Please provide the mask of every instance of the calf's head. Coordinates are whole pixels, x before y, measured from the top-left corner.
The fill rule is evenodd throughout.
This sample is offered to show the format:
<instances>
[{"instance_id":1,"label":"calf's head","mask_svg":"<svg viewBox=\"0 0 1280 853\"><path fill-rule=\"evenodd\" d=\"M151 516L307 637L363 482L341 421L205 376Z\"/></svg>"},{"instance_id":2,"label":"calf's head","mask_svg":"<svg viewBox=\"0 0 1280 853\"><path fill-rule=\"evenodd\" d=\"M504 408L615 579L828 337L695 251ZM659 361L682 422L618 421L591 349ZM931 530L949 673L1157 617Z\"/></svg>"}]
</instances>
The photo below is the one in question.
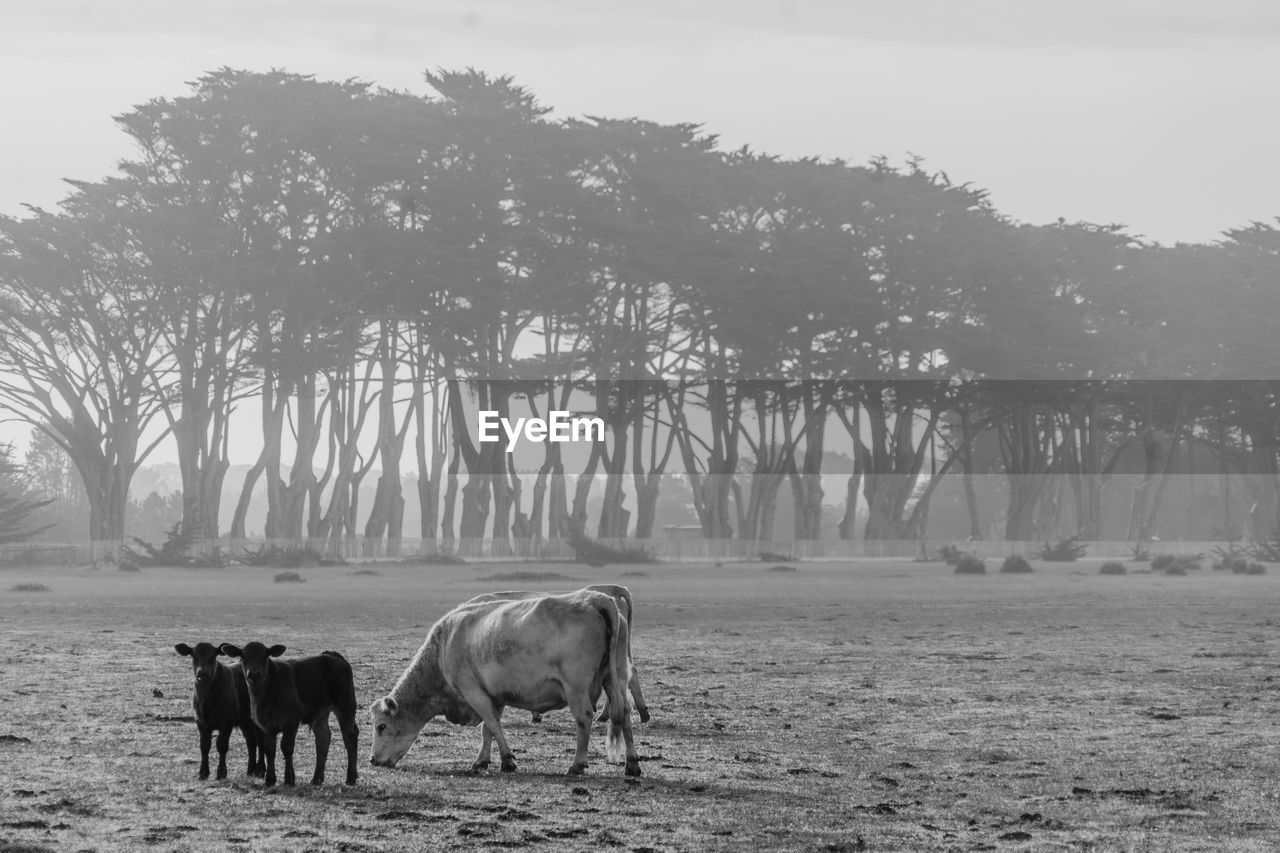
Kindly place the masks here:
<instances>
[{"instance_id":1,"label":"calf's head","mask_svg":"<svg viewBox=\"0 0 1280 853\"><path fill-rule=\"evenodd\" d=\"M217 658L222 653L219 647L206 642L198 642L194 648L184 643L175 644L175 649L180 656L191 657L195 681L195 686L197 691L208 688L214 682L219 664Z\"/></svg>"},{"instance_id":2,"label":"calf's head","mask_svg":"<svg viewBox=\"0 0 1280 853\"><path fill-rule=\"evenodd\" d=\"M241 648L230 644L222 643L221 652L227 656L240 659L246 680L250 690L256 692L265 689L270 680L271 663L270 658L278 657L286 651L286 647L278 644L268 647L254 640Z\"/></svg>"}]
</instances>

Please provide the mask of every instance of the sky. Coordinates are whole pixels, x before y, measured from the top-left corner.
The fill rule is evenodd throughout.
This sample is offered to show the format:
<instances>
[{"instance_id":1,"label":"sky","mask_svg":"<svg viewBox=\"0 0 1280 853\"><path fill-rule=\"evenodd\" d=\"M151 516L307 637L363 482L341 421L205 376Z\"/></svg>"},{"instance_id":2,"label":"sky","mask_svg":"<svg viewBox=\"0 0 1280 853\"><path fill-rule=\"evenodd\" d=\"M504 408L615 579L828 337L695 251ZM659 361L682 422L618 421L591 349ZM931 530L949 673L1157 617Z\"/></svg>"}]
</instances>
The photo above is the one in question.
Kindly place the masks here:
<instances>
[{"instance_id":1,"label":"sky","mask_svg":"<svg viewBox=\"0 0 1280 853\"><path fill-rule=\"evenodd\" d=\"M214 5L158 0L42 0L6 4L0 43L0 96L6 131L0 135L0 213L19 215L25 203L51 207L65 194L61 178L97 179L132 151L110 118L152 98L183 95L187 81L220 66L265 70L272 67L426 93L423 70L468 67L514 76L560 116L595 115L700 122L729 148L744 145L780 155L838 157L857 164L882 154L897 162L914 153L952 178L989 190L998 209L1022 221L1082 220L1127 225L1133 233L1162 242L1215 240L1225 229L1280 215L1280 160L1274 155L1280 117L1274 106L1280 71L1280 5L1262 0L1077 0L1067 3L1032 0L916 0L868 3L845 0L648 0L642 3L575 0L345 0L226 0Z\"/></svg>"},{"instance_id":2,"label":"sky","mask_svg":"<svg viewBox=\"0 0 1280 853\"><path fill-rule=\"evenodd\" d=\"M424 70L473 68L514 77L561 117L592 115L700 123L729 149L744 145L786 157L815 156L862 163L879 154L899 163L914 154L955 181L987 189L999 210L1023 222L1078 221L1125 224L1134 235L1165 243L1214 241L1226 229L1280 216L1280 112L1275 107L1280 70L1280 4L1261 0L1075 0L1069 3L1038 0L649 0L638 2L587 0L284 0L224 0L216 4L175 3L171 0L8 0L0 30L0 214L23 215L25 203L50 208L66 193L62 178L101 179L133 151L111 118L155 97L180 97L201 73L225 66L257 70L277 68L425 93ZM0 440L24 438L29 429L0 423Z\"/></svg>"}]
</instances>

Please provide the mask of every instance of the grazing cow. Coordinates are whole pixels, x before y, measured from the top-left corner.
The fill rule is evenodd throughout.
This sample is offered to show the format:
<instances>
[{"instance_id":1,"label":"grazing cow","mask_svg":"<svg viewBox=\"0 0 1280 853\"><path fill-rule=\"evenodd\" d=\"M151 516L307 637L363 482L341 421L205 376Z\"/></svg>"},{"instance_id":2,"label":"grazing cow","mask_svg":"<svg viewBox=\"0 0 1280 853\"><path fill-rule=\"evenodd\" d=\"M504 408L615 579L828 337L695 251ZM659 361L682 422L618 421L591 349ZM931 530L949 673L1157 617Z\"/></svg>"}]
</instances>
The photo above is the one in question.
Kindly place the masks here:
<instances>
[{"instance_id":1,"label":"grazing cow","mask_svg":"<svg viewBox=\"0 0 1280 853\"><path fill-rule=\"evenodd\" d=\"M213 731L217 731L218 765L215 778L221 780L227 777L226 758L233 729L239 728L244 735L248 754L247 775L260 777L265 771L264 759L260 746L261 736L251 717L249 693L243 671L239 665L227 665L216 660L221 653L218 647L206 642L198 642L194 648L180 642L173 647L182 656L192 658L194 681L192 704L200 738L201 761L198 778L203 780L209 777L209 757Z\"/></svg>"},{"instance_id":2,"label":"grazing cow","mask_svg":"<svg viewBox=\"0 0 1280 853\"><path fill-rule=\"evenodd\" d=\"M641 775L633 740L629 706L624 691L628 678L627 627L612 596L584 590L564 595L460 605L434 624L419 651L390 693L370 706L375 738L370 763L391 768L404 756L425 724L439 714L455 724L472 725L483 722L482 746L471 770L478 771L488 768L492 741L497 739L503 771L514 771L517 766L499 722L505 706L540 712L569 707L577 725L577 747L568 775L584 773L595 702L603 689L609 697L607 749L610 761L625 757L626 776Z\"/></svg>"},{"instance_id":3,"label":"grazing cow","mask_svg":"<svg viewBox=\"0 0 1280 853\"><path fill-rule=\"evenodd\" d=\"M272 786L276 783L275 758L277 734L285 762L284 785L295 785L293 757L296 734L301 724L310 725L315 736L316 760L312 785L323 784L331 735L328 723L330 711L337 717L348 759L346 784L356 784L358 727L355 721L357 707L351 666L340 653L327 651L319 655L290 661L273 660L287 651L283 645L266 646L256 640L241 648L228 644L220 646L223 653L242 661L250 699L252 718L262 733L267 763L265 785Z\"/></svg>"},{"instance_id":4,"label":"grazing cow","mask_svg":"<svg viewBox=\"0 0 1280 853\"><path fill-rule=\"evenodd\" d=\"M633 605L631 593L627 587L613 584L601 584L584 587L582 591L600 592L614 598L620 613L627 621L629 630L626 651L630 672L628 686L641 722L646 724L650 719L650 715L643 698L638 671L633 660L630 641L631 634L634 630ZM551 593L536 591L504 591L479 595L465 602L463 606L484 602L520 600L550 595L571 594L569 593ZM607 693L606 702L597 719L604 720L608 717ZM532 716L533 722L541 722L541 715L535 712Z\"/></svg>"}]
</instances>

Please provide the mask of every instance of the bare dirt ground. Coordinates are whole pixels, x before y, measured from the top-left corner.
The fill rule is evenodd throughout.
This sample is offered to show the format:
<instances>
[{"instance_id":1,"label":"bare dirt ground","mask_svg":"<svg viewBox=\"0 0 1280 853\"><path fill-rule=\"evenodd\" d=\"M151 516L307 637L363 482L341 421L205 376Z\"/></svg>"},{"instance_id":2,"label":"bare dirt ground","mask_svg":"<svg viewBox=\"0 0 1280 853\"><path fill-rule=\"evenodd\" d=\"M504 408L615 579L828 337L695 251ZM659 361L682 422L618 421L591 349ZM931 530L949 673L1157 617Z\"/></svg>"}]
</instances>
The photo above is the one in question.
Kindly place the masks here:
<instances>
[{"instance_id":1,"label":"bare dirt ground","mask_svg":"<svg viewBox=\"0 0 1280 853\"><path fill-rule=\"evenodd\" d=\"M1244 577L1205 570L1186 576L1099 576L1097 561L1036 565L1032 575L954 576L946 565L897 562L799 563L794 573L770 572L764 564L645 566L643 577L573 565L373 566L378 575L355 574L359 566L299 570L306 582L273 584L270 569L0 572L0 851L173 850L365 851L442 849L632 850L1272 850L1280 846L1280 640L1277 635L1280 576ZM504 722L521 767L515 774L467 774L481 734L433 721L396 771L367 765L370 733L361 712L361 782L343 787L341 739L335 736L326 786L264 791L244 774L244 740L234 736L227 782L197 782L197 737L189 703L190 668L171 648L176 641L283 641L293 656L338 649L353 662L362 706L383 694L403 670L431 622L453 604L482 591L523 587L559 589L615 579L631 586L637 605L634 649L654 721L635 727L644 775L635 783L603 760L599 728L587 777L564 777L573 746L572 723L563 711L533 725L524 711L508 710ZM305 730L298 739L298 778L308 781L315 752ZM518 570L565 575L529 583L498 578ZM30 580L44 583L48 592L11 591Z\"/></svg>"}]
</instances>

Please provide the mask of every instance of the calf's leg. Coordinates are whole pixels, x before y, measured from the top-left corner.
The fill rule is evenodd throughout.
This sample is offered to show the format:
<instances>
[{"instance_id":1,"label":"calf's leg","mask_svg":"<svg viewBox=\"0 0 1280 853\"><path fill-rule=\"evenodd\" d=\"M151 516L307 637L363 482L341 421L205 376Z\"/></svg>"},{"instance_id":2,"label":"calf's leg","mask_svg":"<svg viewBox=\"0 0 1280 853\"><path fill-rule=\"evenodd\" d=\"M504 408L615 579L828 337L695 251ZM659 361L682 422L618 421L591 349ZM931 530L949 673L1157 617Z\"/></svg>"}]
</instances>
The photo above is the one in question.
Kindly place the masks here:
<instances>
[{"instance_id":1,"label":"calf's leg","mask_svg":"<svg viewBox=\"0 0 1280 853\"><path fill-rule=\"evenodd\" d=\"M202 723L198 723L199 740L201 756L201 761L198 776L199 780L204 780L208 778L210 772L209 767L209 754L212 743L212 729Z\"/></svg>"},{"instance_id":2,"label":"calf's leg","mask_svg":"<svg viewBox=\"0 0 1280 853\"><path fill-rule=\"evenodd\" d=\"M275 768L276 748L277 735L273 733L266 733L259 730L260 734L262 751L266 753L266 767L264 783L265 787L271 787L277 784L277 776Z\"/></svg>"},{"instance_id":3,"label":"calf's leg","mask_svg":"<svg viewBox=\"0 0 1280 853\"><path fill-rule=\"evenodd\" d=\"M316 756L315 767L311 784L316 785L323 784L328 753L331 740L331 732L328 721L330 713L326 710L317 714L311 726L315 740Z\"/></svg>"},{"instance_id":4,"label":"calf's leg","mask_svg":"<svg viewBox=\"0 0 1280 853\"><path fill-rule=\"evenodd\" d=\"M353 709L349 714L345 712L338 712L338 721L347 755L348 762L346 780L346 785L355 785L358 779L357 766L358 734L359 730L355 718L355 713Z\"/></svg>"},{"instance_id":5,"label":"calf's leg","mask_svg":"<svg viewBox=\"0 0 1280 853\"><path fill-rule=\"evenodd\" d=\"M219 730L217 741L217 749L219 758L216 776L217 780L224 780L227 776L226 758L229 746L232 731L232 727L223 725L225 726Z\"/></svg>"},{"instance_id":6,"label":"calf's leg","mask_svg":"<svg viewBox=\"0 0 1280 853\"><path fill-rule=\"evenodd\" d=\"M261 776L265 773L265 759L260 744L260 734L256 726L251 723L240 727L245 740L248 757L246 775L250 777Z\"/></svg>"},{"instance_id":7,"label":"calf's leg","mask_svg":"<svg viewBox=\"0 0 1280 853\"><path fill-rule=\"evenodd\" d=\"M295 744L299 723L295 722L284 728L281 734L280 745L285 764L284 783L287 787L295 785L295 777L293 757Z\"/></svg>"}]
</instances>

